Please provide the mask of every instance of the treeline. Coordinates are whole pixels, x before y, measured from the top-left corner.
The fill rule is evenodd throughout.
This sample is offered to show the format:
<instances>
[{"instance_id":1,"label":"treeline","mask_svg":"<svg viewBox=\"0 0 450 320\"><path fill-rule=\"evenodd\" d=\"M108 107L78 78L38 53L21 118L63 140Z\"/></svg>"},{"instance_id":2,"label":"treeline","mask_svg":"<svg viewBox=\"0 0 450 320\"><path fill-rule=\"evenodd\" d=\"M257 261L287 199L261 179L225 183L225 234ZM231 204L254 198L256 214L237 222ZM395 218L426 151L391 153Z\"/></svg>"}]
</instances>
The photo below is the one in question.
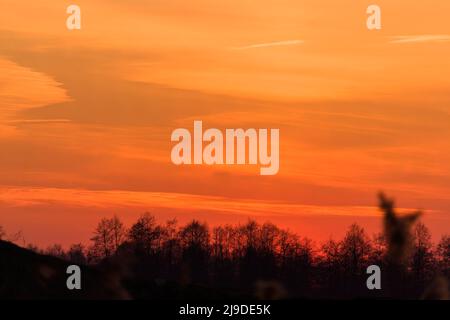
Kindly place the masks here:
<instances>
[{"instance_id":1,"label":"treeline","mask_svg":"<svg viewBox=\"0 0 450 320\"><path fill-rule=\"evenodd\" d=\"M342 240L330 240L320 245L270 223L258 224L254 220L242 225L228 225L209 228L207 224L195 220L179 227L175 219L159 225L152 215L145 213L128 230L117 216L101 220L94 231L90 246L86 247L81 244L74 244L66 251L59 245L54 245L44 250L29 245L31 250L65 259L77 264L101 265L112 261L126 267L121 269L128 280L138 286L155 280L183 285L193 284L226 290L245 295L256 295L263 298L290 297L362 297L366 296L419 298L439 273L447 280L450 275L450 237L446 234L437 245L432 245L430 232L423 223L418 222L411 229L407 257L401 266L388 259L389 240L383 233L370 236L358 224L352 224ZM366 267L374 264L380 266L384 276L382 282L383 291L369 292L366 286ZM143 287L136 297L148 297Z\"/></svg>"}]
</instances>

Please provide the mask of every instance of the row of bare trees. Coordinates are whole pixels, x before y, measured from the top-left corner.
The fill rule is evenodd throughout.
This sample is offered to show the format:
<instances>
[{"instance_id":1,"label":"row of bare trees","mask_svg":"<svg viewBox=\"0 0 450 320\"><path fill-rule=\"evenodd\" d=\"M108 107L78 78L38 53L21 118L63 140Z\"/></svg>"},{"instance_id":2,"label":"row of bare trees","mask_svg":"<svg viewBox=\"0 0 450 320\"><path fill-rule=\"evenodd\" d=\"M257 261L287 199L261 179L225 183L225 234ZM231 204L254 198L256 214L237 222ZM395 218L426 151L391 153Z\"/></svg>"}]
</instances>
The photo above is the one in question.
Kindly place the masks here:
<instances>
[{"instance_id":1,"label":"row of bare trees","mask_svg":"<svg viewBox=\"0 0 450 320\"><path fill-rule=\"evenodd\" d=\"M74 244L66 251L59 245L54 245L42 251L30 245L30 249L71 261L80 264L97 264L119 257L120 263L130 263L134 278L142 280L159 278L184 284L191 283L203 284L221 288L236 288L244 292L259 281L275 281L297 296L325 295L330 296L347 296L363 295L367 293L365 283L367 266L377 264L384 270L391 268L386 255L388 244L383 233L369 237L362 227L356 224L351 225L342 240L329 240L321 245L317 245L307 238L302 238L287 230L282 229L271 223L258 224L254 220L242 225L228 225L209 228L207 224L194 220L180 227L175 219L159 225L153 216L147 213L141 216L128 230L117 216L102 219L94 231L90 246L86 247L81 244ZM432 245L430 232L424 224L419 222L413 228L411 234L411 249L400 276L404 294L419 295L435 275L439 273L444 274L448 278L450 274L450 236L443 236L437 245Z\"/></svg>"}]
</instances>

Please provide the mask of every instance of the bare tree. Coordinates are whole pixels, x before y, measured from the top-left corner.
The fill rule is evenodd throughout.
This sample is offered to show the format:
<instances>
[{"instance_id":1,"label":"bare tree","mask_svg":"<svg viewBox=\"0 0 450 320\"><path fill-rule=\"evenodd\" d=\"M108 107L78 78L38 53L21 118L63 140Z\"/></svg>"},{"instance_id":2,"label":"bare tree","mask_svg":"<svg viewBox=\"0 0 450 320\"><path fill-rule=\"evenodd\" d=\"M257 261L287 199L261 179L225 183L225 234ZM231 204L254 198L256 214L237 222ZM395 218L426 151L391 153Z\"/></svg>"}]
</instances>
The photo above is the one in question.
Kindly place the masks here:
<instances>
[{"instance_id":1,"label":"bare tree","mask_svg":"<svg viewBox=\"0 0 450 320\"><path fill-rule=\"evenodd\" d=\"M372 240L372 253L370 258L371 262L375 264L380 266L384 263L386 258L387 244L385 235L382 233L377 233L373 235Z\"/></svg>"},{"instance_id":2,"label":"bare tree","mask_svg":"<svg viewBox=\"0 0 450 320\"><path fill-rule=\"evenodd\" d=\"M450 236L448 235L444 235L441 239L436 248L436 253L439 264L440 265L440 269L445 272L450 276Z\"/></svg>"},{"instance_id":3,"label":"bare tree","mask_svg":"<svg viewBox=\"0 0 450 320\"><path fill-rule=\"evenodd\" d=\"M242 240L243 248L245 251L252 250L256 250L256 249L258 245L258 239L260 226L259 225L256 221L252 220L251 220L246 223L246 224L239 228L239 236L240 236Z\"/></svg>"},{"instance_id":4,"label":"bare tree","mask_svg":"<svg viewBox=\"0 0 450 320\"><path fill-rule=\"evenodd\" d=\"M114 218L109 219L103 218L99 223L94 231L94 235L91 239L93 242L93 244L89 251L89 255L91 258L95 258L101 259L110 256L115 253L118 248L124 240L126 235L126 230L122 223L117 216L112 217Z\"/></svg>"},{"instance_id":5,"label":"bare tree","mask_svg":"<svg viewBox=\"0 0 450 320\"><path fill-rule=\"evenodd\" d=\"M44 252L44 254L56 257L62 259L66 259L66 254L64 250L60 244L55 244L48 247L47 248Z\"/></svg>"},{"instance_id":6,"label":"bare tree","mask_svg":"<svg viewBox=\"0 0 450 320\"><path fill-rule=\"evenodd\" d=\"M182 255L184 264L186 268L186 277L185 281L204 282L208 277L208 268L209 248L210 240L209 229L206 223L201 223L195 220L194 220L179 231L179 236L183 251Z\"/></svg>"},{"instance_id":7,"label":"bare tree","mask_svg":"<svg viewBox=\"0 0 450 320\"><path fill-rule=\"evenodd\" d=\"M127 231L123 224L117 216L114 216L114 217L110 219L110 226L112 235L112 239L114 247L114 251L118 249L119 246L123 243L126 238Z\"/></svg>"},{"instance_id":8,"label":"bare tree","mask_svg":"<svg viewBox=\"0 0 450 320\"><path fill-rule=\"evenodd\" d=\"M87 260L85 252L85 247L80 243L76 244L72 244L67 253L67 257L70 261L75 263L79 265L83 265L87 263Z\"/></svg>"},{"instance_id":9,"label":"bare tree","mask_svg":"<svg viewBox=\"0 0 450 320\"><path fill-rule=\"evenodd\" d=\"M279 241L280 231L278 227L271 223L264 223L261 227L260 229L258 242L258 246L261 251L268 253L274 254L277 250L278 244L279 246Z\"/></svg>"},{"instance_id":10,"label":"bare tree","mask_svg":"<svg viewBox=\"0 0 450 320\"><path fill-rule=\"evenodd\" d=\"M364 229L356 224L350 225L350 227L341 244L340 251L341 258L343 264L346 269L354 274L361 272L364 265L367 262L372 251L371 243L369 239L365 233Z\"/></svg>"},{"instance_id":11,"label":"bare tree","mask_svg":"<svg viewBox=\"0 0 450 320\"><path fill-rule=\"evenodd\" d=\"M431 236L427 227L423 223L419 222L413 230L413 248L411 258L412 259L411 263L412 271L414 272L416 280L421 281L425 280L428 276L429 278L433 272L433 254L432 249Z\"/></svg>"},{"instance_id":12,"label":"bare tree","mask_svg":"<svg viewBox=\"0 0 450 320\"><path fill-rule=\"evenodd\" d=\"M212 235L212 253L214 257L216 257L217 260L222 261L227 255L226 233L225 228L221 226L220 226L213 228Z\"/></svg>"},{"instance_id":13,"label":"bare tree","mask_svg":"<svg viewBox=\"0 0 450 320\"><path fill-rule=\"evenodd\" d=\"M144 213L138 220L135 224L133 224L128 233L128 238L137 248L146 254L150 254L152 250L154 250L156 246L155 242L161 238L161 234L162 232L161 227L157 226L156 221L154 217L148 213Z\"/></svg>"},{"instance_id":14,"label":"bare tree","mask_svg":"<svg viewBox=\"0 0 450 320\"><path fill-rule=\"evenodd\" d=\"M163 254L166 260L169 270L173 266L177 258L181 255L180 250L181 252L178 236L177 219L167 220L165 227L163 228L161 236L162 240L162 246Z\"/></svg>"},{"instance_id":15,"label":"bare tree","mask_svg":"<svg viewBox=\"0 0 450 320\"><path fill-rule=\"evenodd\" d=\"M340 243L332 239L327 240L322 246L322 251L324 255L324 261L325 261L327 265L332 266L340 263L339 258L340 260Z\"/></svg>"},{"instance_id":16,"label":"bare tree","mask_svg":"<svg viewBox=\"0 0 450 320\"><path fill-rule=\"evenodd\" d=\"M179 235L182 243L185 248L194 247L206 250L209 246L209 232L208 227L204 222L203 224L196 220L194 220L179 231Z\"/></svg>"}]
</instances>

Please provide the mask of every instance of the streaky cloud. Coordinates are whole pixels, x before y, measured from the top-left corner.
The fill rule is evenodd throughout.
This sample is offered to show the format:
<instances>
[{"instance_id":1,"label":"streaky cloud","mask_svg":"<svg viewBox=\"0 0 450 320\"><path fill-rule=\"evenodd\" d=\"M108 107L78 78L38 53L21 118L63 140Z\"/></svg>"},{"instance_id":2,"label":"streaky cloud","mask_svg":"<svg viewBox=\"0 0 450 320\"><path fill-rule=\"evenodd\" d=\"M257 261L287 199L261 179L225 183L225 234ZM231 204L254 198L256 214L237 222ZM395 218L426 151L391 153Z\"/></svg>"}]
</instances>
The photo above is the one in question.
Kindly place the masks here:
<instances>
[{"instance_id":1,"label":"streaky cloud","mask_svg":"<svg viewBox=\"0 0 450 320\"><path fill-rule=\"evenodd\" d=\"M285 40L287 41L283 41L264 43L256 44L239 47L233 47L232 50L246 50L250 49L263 48L281 46L289 46L300 45L304 43L304 41L302 40Z\"/></svg>"},{"instance_id":2,"label":"streaky cloud","mask_svg":"<svg viewBox=\"0 0 450 320\"><path fill-rule=\"evenodd\" d=\"M20 125L33 124L38 124L57 123L68 123L72 122L71 120L67 119L20 119L18 120L12 120L7 122L10 124L16 124Z\"/></svg>"},{"instance_id":3,"label":"streaky cloud","mask_svg":"<svg viewBox=\"0 0 450 320\"><path fill-rule=\"evenodd\" d=\"M108 210L116 207L127 208L149 208L159 210L164 208L182 212L196 212L205 211L223 214L237 214L247 216L262 216L269 217L292 216L340 216L363 217L378 217L379 214L376 207L368 205L364 206L347 205L349 206L310 205L267 200L247 199L241 199L219 196L203 195L169 192L134 191L126 190L99 190L41 187L0 186L0 204L16 207L27 207L40 206L48 204L83 208L87 207ZM402 212L414 210L411 208L397 208ZM427 210L427 213L440 214L437 210Z\"/></svg>"},{"instance_id":4,"label":"streaky cloud","mask_svg":"<svg viewBox=\"0 0 450 320\"><path fill-rule=\"evenodd\" d=\"M450 42L450 35L433 35L430 34L426 35L411 35L405 36L407 35L399 36L394 36L388 37L391 39L389 43L403 44L404 43L421 43L442 42Z\"/></svg>"}]
</instances>

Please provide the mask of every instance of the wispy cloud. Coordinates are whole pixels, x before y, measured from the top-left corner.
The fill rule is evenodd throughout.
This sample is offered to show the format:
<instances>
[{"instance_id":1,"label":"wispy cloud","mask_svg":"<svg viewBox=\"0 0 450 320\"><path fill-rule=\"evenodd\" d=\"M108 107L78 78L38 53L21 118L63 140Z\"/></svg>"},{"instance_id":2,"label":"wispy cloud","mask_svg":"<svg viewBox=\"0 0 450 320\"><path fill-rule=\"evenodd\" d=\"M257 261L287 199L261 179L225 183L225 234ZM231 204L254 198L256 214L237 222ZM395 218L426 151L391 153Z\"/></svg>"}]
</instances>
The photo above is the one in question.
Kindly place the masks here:
<instances>
[{"instance_id":1,"label":"wispy cloud","mask_svg":"<svg viewBox=\"0 0 450 320\"><path fill-rule=\"evenodd\" d=\"M177 193L134 191L122 190L94 190L50 188L27 188L10 186L0 187L0 204L16 207L42 206L46 204L96 208L111 210L119 208L149 208L156 211L164 208L182 212L204 212L224 214L237 214L245 216L262 216L269 217L292 216L340 216L363 217L378 217L380 214L377 207L369 206L332 206L308 205L251 199L240 199L223 197ZM413 208L397 208L401 212L413 211ZM427 212L440 213L428 209Z\"/></svg>"},{"instance_id":2,"label":"wispy cloud","mask_svg":"<svg viewBox=\"0 0 450 320\"><path fill-rule=\"evenodd\" d=\"M68 123L72 122L71 120L67 119L21 119L19 120L12 120L7 122L7 123L12 124L22 125L31 124L39 124L56 123L54 124L61 123Z\"/></svg>"},{"instance_id":3,"label":"wispy cloud","mask_svg":"<svg viewBox=\"0 0 450 320\"><path fill-rule=\"evenodd\" d=\"M287 41L283 41L264 43L256 44L239 47L234 47L231 49L236 50L245 50L250 49L263 48L279 46L289 46L300 45L304 43L304 41L302 40L285 40Z\"/></svg>"},{"instance_id":4,"label":"wispy cloud","mask_svg":"<svg viewBox=\"0 0 450 320\"><path fill-rule=\"evenodd\" d=\"M331 211L322 206L301 205L268 201L250 200L252 199L241 200L215 196L207 196L175 193L153 192L143 192L119 190L95 190L44 188L1 187L0 192L0 202L14 206L25 206L44 205L48 203L57 203L70 206L87 206L108 209L112 207L145 207L154 209L159 208L169 208L173 210L185 210L216 212L227 214L242 214L250 216L256 216L260 215L269 216L285 215L295 213L301 215L309 215L314 214L351 215L357 212L364 216L378 216L377 208L369 207L356 207L350 212L348 207L333 207Z\"/></svg>"},{"instance_id":5,"label":"wispy cloud","mask_svg":"<svg viewBox=\"0 0 450 320\"><path fill-rule=\"evenodd\" d=\"M415 43L436 42L450 42L450 35L433 35L427 34L429 35L418 35L396 36L392 36L388 38L392 39L388 42L393 43L399 43L397 44L406 43Z\"/></svg>"}]
</instances>

